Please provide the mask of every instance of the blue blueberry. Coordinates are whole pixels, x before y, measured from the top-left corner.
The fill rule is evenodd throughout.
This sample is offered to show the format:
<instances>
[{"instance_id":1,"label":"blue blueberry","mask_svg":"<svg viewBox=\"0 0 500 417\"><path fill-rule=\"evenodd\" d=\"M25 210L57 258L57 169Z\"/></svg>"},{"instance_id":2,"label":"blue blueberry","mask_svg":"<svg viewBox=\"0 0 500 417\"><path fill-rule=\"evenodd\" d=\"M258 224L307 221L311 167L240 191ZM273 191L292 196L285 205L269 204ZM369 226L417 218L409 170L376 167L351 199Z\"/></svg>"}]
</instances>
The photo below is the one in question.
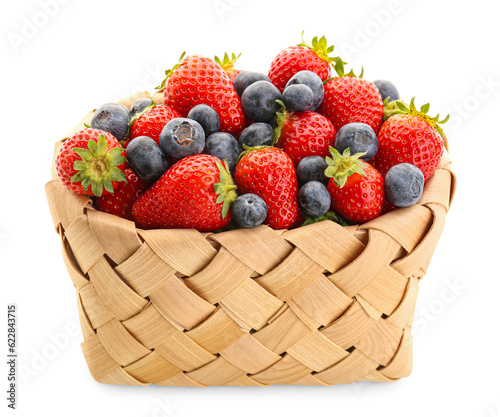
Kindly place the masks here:
<instances>
[{"instance_id":1,"label":"blue blueberry","mask_svg":"<svg viewBox=\"0 0 500 417\"><path fill-rule=\"evenodd\" d=\"M389 102L395 101L400 99L400 96L398 91L392 82L385 80L377 80L373 82L378 89L382 97L383 102L388 96L389 98Z\"/></svg>"},{"instance_id":2,"label":"blue blueberry","mask_svg":"<svg viewBox=\"0 0 500 417\"><path fill-rule=\"evenodd\" d=\"M130 119L131 119L137 114L139 114L143 112L152 102L152 100L148 98L143 98L136 100L130 108L129 111Z\"/></svg>"},{"instance_id":3,"label":"blue blueberry","mask_svg":"<svg viewBox=\"0 0 500 417\"><path fill-rule=\"evenodd\" d=\"M278 88L268 81L257 81L245 89L241 99L242 107L245 114L248 118L256 122L266 122L272 119L281 107L275 100L281 100L281 94Z\"/></svg>"},{"instance_id":4,"label":"blue blueberry","mask_svg":"<svg viewBox=\"0 0 500 417\"><path fill-rule=\"evenodd\" d=\"M313 110L313 102L314 98L312 90L306 85L302 84L293 84L287 87L286 87L282 95L282 100L287 110L297 112L309 110Z\"/></svg>"},{"instance_id":5,"label":"blue blueberry","mask_svg":"<svg viewBox=\"0 0 500 417\"><path fill-rule=\"evenodd\" d=\"M107 103L98 108L95 112L90 123L92 128L102 130L110 133L119 141L123 140L128 131L130 119L128 111L124 106L114 103Z\"/></svg>"},{"instance_id":6,"label":"blue blueberry","mask_svg":"<svg viewBox=\"0 0 500 417\"><path fill-rule=\"evenodd\" d=\"M408 207L418 202L422 196L424 185L424 176L421 170L412 164L406 163L400 163L390 168L386 175L384 180L386 197L393 205L400 207Z\"/></svg>"},{"instance_id":7,"label":"blue blueberry","mask_svg":"<svg viewBox=\"0 0 500 417\"><path fill-rule=\"evenodd\" d=\"M237 93L241 97L244 90L250 85L258 81L266 81L271 82L268 76L262 73L250 71L242 71L234 78L233 84Z\"/></svg>"},{"instance_id":8,"label":"blue blueberry","mask_svg":"<svg viewBox=\"0 0 500 417\"><path fill-rule=\"evenodd\" d=\"M238 158L241 152L239 143L231 134L223 132L217 132L207 137L205 145L205 154L214 156L222 160L227 159L229 169L232 174L234 172Z\"/></svg>"},{"instance_id":9,"label":"blue blueberry","mask_svg":"<svg viewBox=\"0 0 500 417\"><path fill-rule=\"evenodd\" d=\"M378 141L377 136L372 128L368 125L364 123L350 123L341 127L341 129L337 132L335 140L335 148L342 154L346 148L350 148L351 155L362 152L366 152L366 154L360 158L365 161L369 161L378 152Z\"/></svg>"},{"instance_id":10,"label":"blue blueberry","mask_svg":"<svg viewBox=\"0 0 500 417\"><path fill-rule=\"evenodd\" d=\"M241 227L246 228L256 227L263 223L267 216L267 208L266 204L262 198L254 194L248 194L240 195L232 204L231 209L232 215L234 219Z\"/></svg>"},{"instance_id":11,"label":"blue blueberry","mask_svg":"<svg viewBox=\"0 0 500 417\"><path fill-rule=\"evenodd\" d=\"M203 150L205 146L205 135L202 126L194 120L186 118L174 118L167 123L160 134L160 146L166 156L176 159L181 159L191 155L200 154Z\"/></svg>"},{"instance_id":12,"label":"blue blueberry","mask_svg":"<svg viewBox=\"0 0 500 417\"><path fill-rule=\"evenodd\" d=\"M300 188L298 195L299 206L306 215L312 217L317 217L325 215L330 208L331 204L331 197L325 185L318 181L309 181Z\"/></svg>"},{"instance_id":13,"label":"blue blueberry","mask_svg":"<svg viewBox=\"0 0 500 417\"><path fill-rule=\"evenodd\" d=\"M196 121L201 125L204 131L206 138L212 134L218 132L219 128L219 115L214 109L209 106L205 104L200 104L193 107L189 112L187 117Z\"/></svg>"},{"instance_id":14,"label":"blue blueberry","mask_svg":"<svg viewBox=\"0 0 500 417\"><path fill-rule=\"evenodd\" d=\"M285 88L297 84L302 84L308 86L312 90L313 94L313 102L311 110L315 110L319 107L323 100L324 96L324 86L323 82L319 76L315 73L307 70L303 70L293 75L287 83Z\"/></svg>"},{"instance_id":15,"label":"blue blueberry","mask_svg":"<svg viewBox=\"0 0 500 417\"><path fill-rule=\"evenodd\" d=\"M274 131L272 126L269 124L260 122L258 123L254 123L249 126L241 133L239 138L239 142L241 146L245 145L249 147L264 146L271 146L273 141L273 135Z\"/></svg>"},{"instance_id":16,"label":"blue blueberry","mask_svg":"<svg viewBox=\"0 0 500 417\"><path fill-rule=\"evenodd\" d=\"M327 169L328 165L325 159L320 156L309 156L302 159L297 166L296 170L297 178L299 185L301 186L308 182L313 181L318 181L326 185L330 179L325 175L325 170Z\"/></svg>"},{"instance_id":17,"label":"blue blueberry","mask_svg":"<svg viewBox=\"0 0 500 417\"><path fill-rule=\"evenodd\" d=\"M168 169L169 163L164 153L163 152L153 139L146 136L139 136L130 141L126 149L127 151L127 158L130 166L137 175L140 178L145 181L154 182Z\"/></svg>"}]
</instances>

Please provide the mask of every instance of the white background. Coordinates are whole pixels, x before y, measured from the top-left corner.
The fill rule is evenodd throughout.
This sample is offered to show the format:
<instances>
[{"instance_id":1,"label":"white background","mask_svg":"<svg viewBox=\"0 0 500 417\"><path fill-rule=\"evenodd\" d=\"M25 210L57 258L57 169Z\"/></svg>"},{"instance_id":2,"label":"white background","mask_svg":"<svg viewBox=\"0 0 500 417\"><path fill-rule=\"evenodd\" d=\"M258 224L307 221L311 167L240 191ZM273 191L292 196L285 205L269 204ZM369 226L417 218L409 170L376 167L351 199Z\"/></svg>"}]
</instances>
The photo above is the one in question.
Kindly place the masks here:
<instances>
[{"instance_id":1,"label":"white background","mask_svg":"<svg viewBox=\"0 0 500 417\"><path fill-rule=\"evenodd\" d=\"M329 416L435 416L500 417L499 303L500 279L498 269L500 225L497 218L499 198L498 174L500 75L498 6L496 1L365 0L361 1L271 1L232 0L180 1L26 0L5 4L1 16L1 147L0 266L1 270L0 309L0 355L4 364L6 351L6 303L18 303L19 314L20 385L16 415L23 416L189 416L302 415ZM411 377L392 384L362 383L333 387L207 388L127 387L100 385L89 376L79 344L83 340L78 323L74 288L65 270L42 187L49 180L53 145L89 110L141 90L152 90L161 80L163 70L175 64L182 51L210 56L243 51L238 68L266 72L273 57L281 50L299 42L302 29L308 42L316 34L325 36L357 71L364 65L366 79L392 79L405 100L417 95L417 104L431 103L431 113L453 113L446 129L458 179L458 192L428 273L421 284L414 330L414 370ZM0 415L6 415L6 368L0 367Z\"/></svg>"}]
</instances>

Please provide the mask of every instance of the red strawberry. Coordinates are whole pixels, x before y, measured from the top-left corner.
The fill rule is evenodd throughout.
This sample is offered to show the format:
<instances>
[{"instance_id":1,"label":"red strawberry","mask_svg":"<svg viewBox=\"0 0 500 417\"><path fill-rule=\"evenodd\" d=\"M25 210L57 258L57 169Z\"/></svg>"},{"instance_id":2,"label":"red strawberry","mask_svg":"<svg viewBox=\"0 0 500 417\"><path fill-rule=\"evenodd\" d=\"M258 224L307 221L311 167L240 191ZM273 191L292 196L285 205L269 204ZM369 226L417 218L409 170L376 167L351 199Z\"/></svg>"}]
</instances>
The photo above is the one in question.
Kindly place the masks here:
<instances>
[{"instance_id":1,"label":"red strawberry","mask_svg":"<svg viewBox=\"0 0 500 417\"><path fill-rule=\"evenodd\" d=\"M240 100L228 76L220 66L211 59L196 55L184 57L183 53L178 64L171 70L166 71L167 77L160 87L165 87L163 92L165 104L171 107L180 113L182 117L186 117L190 109L198 104L206 104L213 108L218 114L220 119L220 130L234 135L239 133L244 129L245 119Z\"/></svg>"},{"instance_id":2,"label":"red strawberry","mask_svg":"<svg viewBox=\"0 0 500 417\"><path fill-rule=\"evenodd\" d=\"M283 149L290 157L296 166L302 158L309 156L318 155L325 158L329 152L329 147L334 145L336 135L336 131L333 125L327 118L320 114L312 111L294 112L287 112L283 104L283 108L277 115L278 127L275 132L275 136L277 140L276 146Z\"/></svg>"},{"instance_id":3,"label":"red strawberry","mask_svg":"<svg viewBox=\"0 0 500 417\"><path fill-rule=\"evenodd\" d=\"M147 189L151 184L142 180L130 169L126 168L124 172L127 179L127 183L124 182L119 184L113 194L109 194L95 199L95 209L130 220L133 220L132 215L132 205Z\"/></svg>"},{"instance_id":4,"label":"red strawberry","mask_svg":"<svg viewBox=\"0 0 500 417\"><path fill-rule=\"evenodd\" d=\"M122 181L126 182L126 178L123 172L126 164L125 151L118 140L108 132L89 128L78 132L64 142L59 151L55 162L58 175L65 187L77 194L101 196L112 193L117 184Z\"/></svg>"},{"instance_id":5,"label":"red strawberry","mask_svg":"<svg viewBox=\"0 0 500 417\"><path fill-rule=\"evenodd\" d=\"M383 102L379 91L373 83L364 79L356 77L352 71L345 76L342 61L338 61L335 67L339 76L331 79L324 86L325 90L323 102L317 111L327 117L333 124L337 131L346 124L354 122L366 123L372 127L375 133L377 133L381 125L383 114Z\"/></svg>"},{"instance_id":6,"label":"red strawberry","mask_svg":"<svg viewBox=\"0 0 500 417\"><path fill-rule=\"evenodd\" d=\"M235 69L234 65L239 57L241 56L241 52L237 57L233 52L230 59L226 52L222 60L220 60L216 55L214 58L215 62L221 66L221 67L228 76L232 84L235 78L243 70Z\"/></svg>"},{"instance_id":7,"label":"red strawberry","mask_svg":"<svg viewBox=\"0 0 500 417\"><path fill-rule=\"evenodd\" d=\"M330 63L340 59L337 57L330 57L329 54L334 50L333 46L328 47L326 39L323 35L319 40L314 36L311 47L303 41L299 45L289 47L279 53L272 62L269 70L268 75L272 83L282 92L290 78L299 71L306 70L314 72L325 82L330 76L331 70Z\"/></svg>"},{"instance_id":8,"label":"red strawberry","mask_svg":"<svg viewBox=\"0 0 500 417\"><path fill-rule=\"evenodd\" d=\"M165 125L172 119L182 117L179 113L173 109L165 105L157 104L159 105L152 104L152 107L148 108L131 121L130 136L130 140L131 140L139 136L147 136L153 139L159 146L159 136Z\"/></svg>"},{"instance_id":9,"label":"red strawberry","mask_svg":"<svg viewBox=\"0 0 500 417\"><path fill-rule=\"evenodd\" d=\"M334 147L330 148L333 159L328 157L326 159L329 166L324 173L330 178L327 188L331 196L332 202L332 209L349 221L357 223L362 223L370 220L380 215L382 211L385 193L384 186L384 179L377 170L367 163L358 158L364 154L360 153L350 156L349 148L341 155Z\"/></svg>"},{"instance_id":10,"label":"red strawberry","mask_svg":"<svg viewBox=\"0 0 500 417\"><path fill-rule=\"evenodd\" d=\"M252 193L258 195L266 202L268 213L265 223L274 229L286 229L294 224L298 216L297 183L295 169L291 158L283 151L272 147L250 148L240 160L236 167L234 178L240 194Z\"/></svg>"},{"instance_id":11,"label":"red strawberry","mask_svg":"<svg viewBox=\"0 0 500 417\"><path fill-rule=\"evenodd\" d=\"M439 116L432 118L427 115L429 104L424 105L418 112L412 99L409 107L398 101L399 111L392 112L392 116L382 125L378 136L379 146L374 163L379 172L384 176L392 166L401 163L409 163L415 165L423 172L425 181L430 177L438 165L444 152L444 143L442 137L442 128L438 125L447 122L448 117L441 121L437 120Z\"/></svg>"},{"instance_id":12,"label":"red strawberry","mask_svg":"<svg viewBox=\"0 0 500 417\"><path fill-rule=\"evenodd\" d=\"M227 168L218 158L208 155L193 155L182 159L175 164L150 188L133 204L132 215L139 227L150 229L155 228L193 228L203 232L213 231L225 226L230 222L231 218L230 204L236 197L235 187Z\"/></svg>"}]
</instances>

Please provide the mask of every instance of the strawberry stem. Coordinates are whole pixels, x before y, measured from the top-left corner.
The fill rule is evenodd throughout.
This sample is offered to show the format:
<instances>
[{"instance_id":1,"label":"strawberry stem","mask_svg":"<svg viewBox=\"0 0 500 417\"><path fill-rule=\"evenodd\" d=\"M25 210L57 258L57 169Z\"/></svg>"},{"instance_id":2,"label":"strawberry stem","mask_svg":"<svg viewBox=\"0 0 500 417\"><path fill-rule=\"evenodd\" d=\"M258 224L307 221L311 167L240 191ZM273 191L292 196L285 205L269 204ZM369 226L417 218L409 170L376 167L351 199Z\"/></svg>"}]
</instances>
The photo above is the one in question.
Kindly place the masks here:
<instances>
[{"instance_id":1,"label":"strawberry stem","mask_svg":"<svg viewBox=\"0 0 500 417\"><path fill-rule=\"evenodd\" d=\"M356 173L366 176L364 169L365 163L361 160L358 159L367 153L367 152L350 155L350 148L346 148L342 155L334 148L330 146L330 151L333 158L327 157L325 159L328 165L325 171L326 176L334 179L335 184L341 188L345 185L349 176Z\"/></svg>"},{"instance_id":2,"label":"strawberry stem","mask_svg":"<svg viewBox=\"0 0 500 417\"><path fill-rule=\"evenodd\" d=\"M223 203L222 210L222 219L226 218L229 208L232 203L237 197L236 190L236 186L233 182L228 166L227 159L224 159L223 163L216 161L216 165L219 170L219 176L220 182L214 184L215 191L218 196L216 203L218 204Z\"/></svg>"},{"instance_id":3,"label":"strawberry stem","mask_svg":"<svg viewBox=\"0 0 500 417\"><path fill-rule=\"evenodd\" d=\"M450 116L448 115L443 119L439 121L439 113L436 117L431 117L426 113L429 111L430 105L429 103L425 104L418 110L414 104L415 96L411 100L409 107L404 101L395 101L397 108L390 112L390 116L389 114L388 117L398 114L406 114L423 118L427 123L437 130L442 137L444 133L440 124L444 124L448 121ZM385 108L384 111L385 114Z\"/></svg>"}]
</instances>

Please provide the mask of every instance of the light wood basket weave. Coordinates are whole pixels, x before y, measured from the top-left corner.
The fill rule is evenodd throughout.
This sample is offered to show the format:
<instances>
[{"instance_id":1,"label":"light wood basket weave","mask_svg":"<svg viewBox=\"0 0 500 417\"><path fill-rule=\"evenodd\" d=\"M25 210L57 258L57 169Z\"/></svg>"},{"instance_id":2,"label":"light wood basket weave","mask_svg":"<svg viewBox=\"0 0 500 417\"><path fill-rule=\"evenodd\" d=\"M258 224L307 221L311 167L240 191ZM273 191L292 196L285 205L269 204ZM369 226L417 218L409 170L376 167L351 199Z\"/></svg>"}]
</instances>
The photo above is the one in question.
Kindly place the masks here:
<instances>
[{"instance_id":1,"label":"light wood basket weave","mask_svg":"<svg viewBox=\"0 0 500 417\"><path fill-rule=\"evenodd\" d=\"M412 326L419 281L425 274L443 227L454 192L455 180L446 151L440 166L428 181L421 202L409 208L396 210L362 225L345 227L326 221L291 230L276 231L266 226L214 234L199 233L195 230L138 230L134 223L93 209L91 199L68 191L53 172L53 180L46 184L46 192L55 227L60 237L64 261L77 292L77 303L84 339L82 349L91 374L98 382L129 385L202 386L221 385L264 386L272 384L329 385L362 381L392 381L410 375L412 366ZM92 112L70 132L69 136L89 122ZM128 106L145 93L123 101ZM162 103L161 94L153 98Z\"/></svg>"}]
</instances>

